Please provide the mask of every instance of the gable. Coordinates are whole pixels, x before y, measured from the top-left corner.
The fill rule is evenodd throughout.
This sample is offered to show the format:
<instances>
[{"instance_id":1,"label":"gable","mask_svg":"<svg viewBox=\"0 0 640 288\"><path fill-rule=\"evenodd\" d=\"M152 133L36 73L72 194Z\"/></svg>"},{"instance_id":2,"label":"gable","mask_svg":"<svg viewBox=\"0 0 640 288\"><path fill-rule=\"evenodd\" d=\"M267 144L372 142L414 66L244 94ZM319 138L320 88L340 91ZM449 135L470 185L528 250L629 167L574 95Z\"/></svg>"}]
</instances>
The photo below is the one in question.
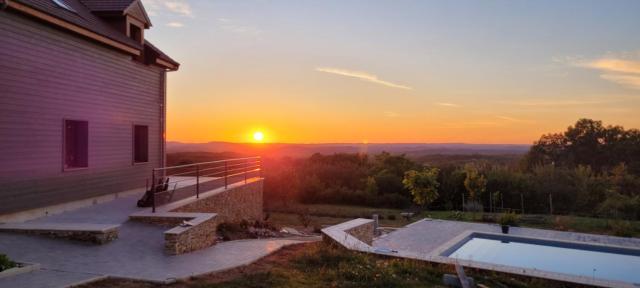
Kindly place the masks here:
<instances>
[{"instance_id":1,"label":"gable","mask_svg":"<svg viewBox=\"0 0 640 288\"><path fill-rule=\"evenodd\" d=\"M151 22L140 0L137 0L132 3L129 7L124 10L124 14L132 17L144 23L145 28L147 29L152 26Z\"/></svg>"}]
</instances>

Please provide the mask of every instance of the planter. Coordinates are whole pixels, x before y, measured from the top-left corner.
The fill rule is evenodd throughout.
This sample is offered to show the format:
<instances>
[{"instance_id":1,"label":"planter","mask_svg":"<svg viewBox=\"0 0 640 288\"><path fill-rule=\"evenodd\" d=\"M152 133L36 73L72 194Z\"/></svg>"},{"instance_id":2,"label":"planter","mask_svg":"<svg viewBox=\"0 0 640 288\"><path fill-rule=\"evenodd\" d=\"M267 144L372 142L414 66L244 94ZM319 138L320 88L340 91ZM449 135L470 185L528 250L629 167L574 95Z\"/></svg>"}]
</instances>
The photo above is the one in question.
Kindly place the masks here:
<instances>
[{"instance_id":1,"label":"planter","mask_svg":"<svg viewBox=\"0 0 640 288\"><path fill-rule=\"evenodd\" d=\"M501 225L503 235L504 234L508 234L509 232L509 227L511 226L507 225Z\"/></svg>"}]
</instances>

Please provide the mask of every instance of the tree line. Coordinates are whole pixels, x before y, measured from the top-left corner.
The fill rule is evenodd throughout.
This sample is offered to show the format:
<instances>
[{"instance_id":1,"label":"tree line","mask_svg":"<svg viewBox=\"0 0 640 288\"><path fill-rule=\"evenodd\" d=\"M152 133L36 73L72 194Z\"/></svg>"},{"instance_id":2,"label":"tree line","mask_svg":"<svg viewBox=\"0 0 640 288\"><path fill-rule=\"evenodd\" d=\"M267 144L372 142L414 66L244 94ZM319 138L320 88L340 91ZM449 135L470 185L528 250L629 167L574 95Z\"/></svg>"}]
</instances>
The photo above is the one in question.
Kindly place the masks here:
<instances>
[{"instance_id":1,"label":"tree line","mask_svg":"<svg viewBox=\"0 0 640 288\"><path fill-rule=\"evenodd\" d=\"M434 163L417 161L402 155L394 155L385 152L375 155L354 154L314 155L305 159L268 159L265 164L265 198L267 205L271 202L280 202L285 205L289 202L341 204L397 208L422 207L430 209L484 211L500 212L505 210L541 214L566 214L631 219L640 219L640 132L636 129L626 130L619 126L605 126L599 121L582 119L562 133L544 135L534 144L526 155L516 158L512 155L498 159L476 157L463 163L458 156L450 156L456 161L446 162L441 156ZM513 159L507 163L503 159Z\"/></svg>"}]
</instances>

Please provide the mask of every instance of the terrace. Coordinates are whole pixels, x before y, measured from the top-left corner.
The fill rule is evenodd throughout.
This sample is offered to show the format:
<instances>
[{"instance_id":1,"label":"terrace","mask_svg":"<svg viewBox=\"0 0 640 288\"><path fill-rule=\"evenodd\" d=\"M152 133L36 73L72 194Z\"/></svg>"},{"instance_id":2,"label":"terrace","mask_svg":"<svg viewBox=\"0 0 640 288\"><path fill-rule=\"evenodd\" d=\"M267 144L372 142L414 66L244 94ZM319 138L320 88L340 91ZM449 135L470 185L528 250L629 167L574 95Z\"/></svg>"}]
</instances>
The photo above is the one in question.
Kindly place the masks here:
<instances>
[{"instance_id":1,"label":"terrace","mask_svg":"<svg viewBox=\"0 0 640 288\"><path fill-rule=\"evenodd\" d=\"M152 178L161 179L168 189L155 185L146 189L151 197L151 207L137 207L136 202L147 192L141 191L112 201L20 223L0 224L0 251L7 253L10 258L21 263L33 263L40 266L35 271L10 277L0 278L0 287L63 287L106 277L116 277L165 283L248 264L284 246L311 240L304 238L282 238L238 240L219 243L215 232L218 223L243 219L262 219L262 189L261 166L259 158L242 158L154 169ZM112 234L110 241L95 241L73 236L97 233L106 226ZM59 238L70 238L74 241Z\"/></svg>"}]
</instances>

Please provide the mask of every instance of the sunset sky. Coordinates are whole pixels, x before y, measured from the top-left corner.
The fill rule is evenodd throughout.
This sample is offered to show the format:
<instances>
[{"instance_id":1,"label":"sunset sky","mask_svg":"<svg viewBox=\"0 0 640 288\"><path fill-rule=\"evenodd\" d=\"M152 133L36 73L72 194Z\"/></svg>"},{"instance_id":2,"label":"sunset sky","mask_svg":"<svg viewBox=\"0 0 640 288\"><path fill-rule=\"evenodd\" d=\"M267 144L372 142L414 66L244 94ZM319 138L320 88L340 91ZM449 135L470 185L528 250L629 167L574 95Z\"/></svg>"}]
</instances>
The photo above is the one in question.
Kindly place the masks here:
<instances>
[{"instance_id":1,"label":"sunset sky","mask_svg":"<svg viewBox=\"0 0 640 288\"><path fill-rule=\"evenodd\" d=\"M630 128L640 127L640 1L299 1L142 0L154 25L145 36L182 64L179 71L170 73L168 85L168 140L188 142L228 141L251 142L255 131L262 131L266 142L326 143L331 142L438 142L495 143L531 143L544 133L561 131L580 118L587 117Z\"/></svg>"}]
</instances>

